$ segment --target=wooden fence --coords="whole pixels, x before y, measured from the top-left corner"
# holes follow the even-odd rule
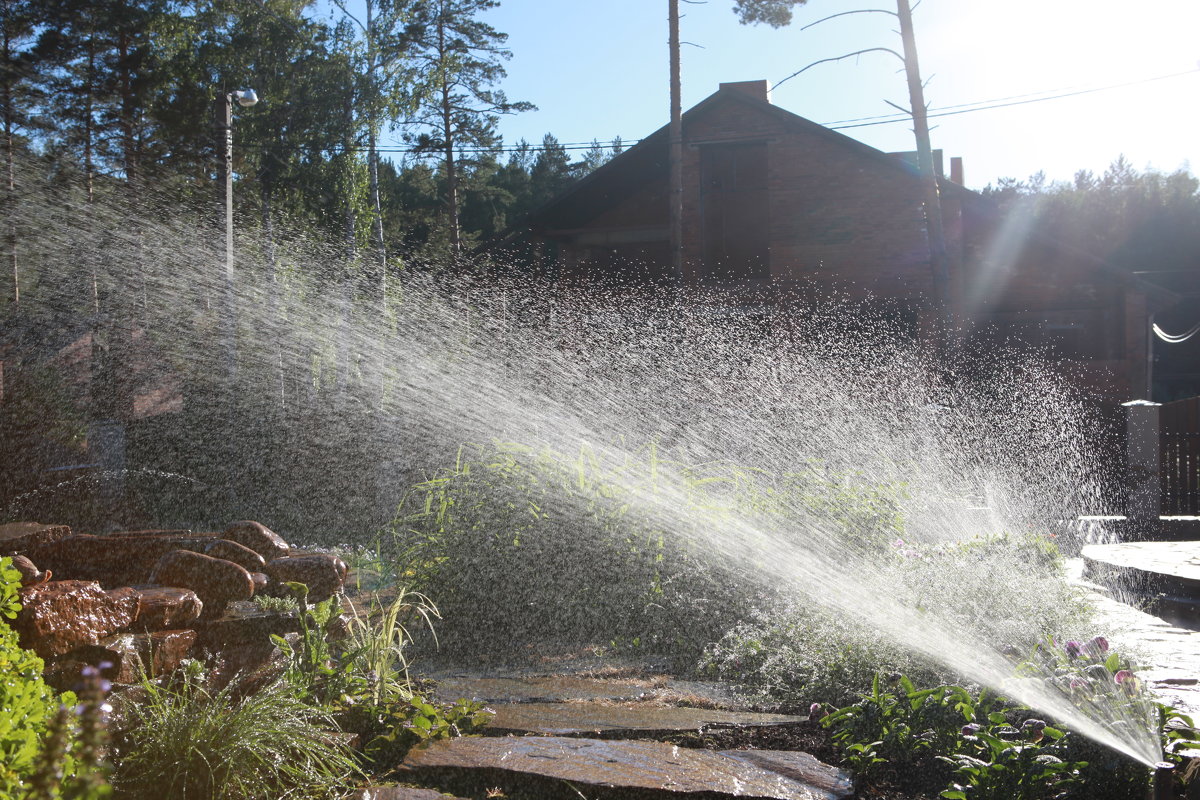
[[[1163,404],[1159,410],[1159,422],[1161,509],[1162,515],[1200,515],[1200,396]]]

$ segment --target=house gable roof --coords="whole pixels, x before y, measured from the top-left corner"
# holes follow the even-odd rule
[[[500,242],[510,240],[532,230],[576,228],[655,179],[665,180],[667,173],[668,126],[663,126],[613,158],[508,228],[500,237]],[[735,88],[724,86],[684,113],[682,119],[685,127],[725,104],[741,104],[753,112],[770,115],[791,131],[817,137],[846,149],[880,169],[919,180],[916,169],[903,160]],[[960,191],[972,196],[977,194],[943,179],[943,190]]]

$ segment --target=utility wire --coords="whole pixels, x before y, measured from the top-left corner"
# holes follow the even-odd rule
[[[927,114],[929,118],[952,116],[979,111],[1016,106],[1061,99],[1144,84],[1200,73],[1200,68],[1130,81],[1048,95],[1044,91],[980,101],[931,108]],[[832,130],[840,130],[900,123],[911,119],[910,114],[892,114],[854,118],[819,124]],[[545,146],[532,144],[514,145],[494,147],[463,148],[456,151],[471,154],[506,153],[526,152],[533,154],[546,151]],[[595,146],[592,142],[559,144],[560,148],[567,151],[590,150]],[[414,154],[414,150],[410,147],[376,147],[378,153]],[[362,152],[364,147],[352,147],[320,151],[329,153]],[[620,143],[623,149],[640,143],[643,139],[626,139],[622,137]],[[264,145],[247,142],[238,145],[243,148],[266,149]],[[604,152],[612,152],[612,142],[599,145]],[[298,151],[303,148],[286,148]]]
[[[1198,73],[1200,69],[1194,69],[1180,72],[1148,78],[1052,95],[1008,102],[992,101],[979,101],[990,105],[982,105],[970,103],[931,109],[927,116],[931,118],[957,115],[973,112],[1061,99],[1143,84]],[[872,126],[906,121],[910,116],[897,114],[895,119],[884,119],[880,121],[851,124],[828,123],[826,126],[834,130]]]

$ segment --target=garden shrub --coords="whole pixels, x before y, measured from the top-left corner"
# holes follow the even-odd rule
[[[885,556],[872,562],[876,574],[863,580],[878,581],[906,605],[920,609],[933,609],[952,628],[961,628],[995,647],[1027,652],[1049,636],[1066,639],[1089,627],[1091,609],[1065,577],[1055,546],[1045,537],[1032,535],[980,537],[963,542],[926,545],[895,539]],[[698,664],[703,673],[730,682],[755,701],[802,707],[814,701],[842,704],[867,691],[877,671],[911,674],[919,683],[960,679],[908,651],[901,642],[884,639],[876,629],[840,611],[831,611],[805,602],[756,612],[706,649]]]
[[[734,626],[721,639],[707,647],[698,662],[699,674],[726,682],[747,699],[760,705],[780,705],[792,709],[807,708],[813,701],[840,705],[852,702],[870,686],[877,672],[903,672],[925,683],[943,680],[946,676],[895,643],[881,639],[876,631],[842,614],[806,604],[754,611],[749,619]]]
[[[411,570],[417,588],[436,599],[447,620],[442,641],[452,647],[511,651],[513,642],[561,641],[630,644],[692,658],[758,607],[774,606],[781,592],[738,576],[736,565],[719,563],[704,544],[703,530],[742,519],[783,531],[796,516],[822,519],[834,535],[856,550],[881,551],[901,530],[894,489],[863,484],[855,476],[829,475],[813,464],[779,476],[727,463],[688,464],[666,458],[653,443],[625,455],[607,458],[585,445],[575,457],[507,442],[461,447],[456,463],[411,488],[400,507],[392,531],[398,562]]]

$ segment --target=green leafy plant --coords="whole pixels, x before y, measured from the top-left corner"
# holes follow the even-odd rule
[[[823,724],[833,730],[832,738],[855,773],[861,777],[869,777],[883,767],[898,771],[923,761],[929,767],[937,767],[931,757],[954,752],[960,747],[961,727],[987,715],[998,705],[996,698],[985,690],[975,697],[962,686],[944,685],[928,689],[918,689],[908,677],[895,673],[887,679],[876,673],[870,692],[854,704],[834,711],[823,719]]]
[[[462,699],[450,704],[431,702],[419,695],[413,695],[409,700],[395,702],[373,708],[373,717],[367,733],[375,733],[369,740],[364,751],[367,757],[377,763],[384,764],[396,763],[410,748],[422,742],[474,734],[482,730],[495,713],[480,702]]]
[[[980,729],[961,737],[972,744],[971,751],[938,758],[953,766],[956,784],[939,795],[948,800],[1046,800],[1065,796],[1070,786],[1080,781],[1080,770],[1088,764],[1064,760],[1067,750],[1064,740],[1067,734],[1036,719],[1028,719],[1019,730],[1003,725],[990,730]],[[997,714],[996,719],[1003,722],[1004,714]]]
[[[280,797],[317,799],[335,796],[358,772],[353,753],[338,734],[330,713],[305,701],[283,680],[245,697],[238,697],[231,686],[214,693],[203,688],[203,674],[194,663],[178,681],[166,686],[144,678],[138,700],[128,705],[129,719],[117,741],[117,767],[113,780],[122,796],[141,799],[168,797],[184,800],[266,800]]]
[[[21,647],[17,633],[6,620],[15,619],[21,607],[19,599],[20,573],[12,567],[12,559],[4,556],[0,561],[0,674],[3,678],[0,682],[0,797],[19,797],[25,785],[45,786],[47,791],[55,791],[62,781],[71,779],[75,772],[78,743],[75,739],[76,728],[65,709],[76,706],[76,698],[72,692],[59,696],[42,680],[43,660],[34,653]]]
[[[355,691],[356,677],[353,671],[353,657],[347,657],[344,648],[337,647],[336,640],[344,636],[344,622],[340,617],[340,607],[334,596],[311,605],[307,604],[308,586],[298,582],[289,582],[285,585],[292,591],[299,610],[297,615],[300,627],[298,640],[294,645],[281,635],[271,634],[271,640],[288,657],[284,679],[295,690],[315,704],[325,704]]]

